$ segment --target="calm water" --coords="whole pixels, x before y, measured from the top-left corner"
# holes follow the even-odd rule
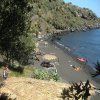
[[[62,37],[60,41],[59,42],[65,46],[71,48],[73,53],[74,54],[80,57],[82,57],[88,59],[88,64],[94,66],[94,62],[95,63],[98,61],[100,61],[100,29],[93,29],[95,30],[90,30],[86,32],[75,32],[67,34],[63,36]]]

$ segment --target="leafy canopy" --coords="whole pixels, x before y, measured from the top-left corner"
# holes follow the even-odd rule
[[[28,56],[30,49],[34,48],[32,46],[28,47],[25,42],[24,42],[20,39],[23,35],[25,39],[26,38],[30,36],[29,35],[28,32],[30,28],[31,22],[30,20],[31,16],[32,4],[31,6],[32,0],[0,0],[0,52],[4,58],[5,60],[6,58],[7,62],[10,62],[14,60],[18,60],[18,58],[20,58],[19,60],[24,56],[22,55],[26,56],[24,55]]]

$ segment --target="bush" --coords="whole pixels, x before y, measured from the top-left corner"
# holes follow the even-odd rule
[[[59,81],[60,79],[59,75],[57,73],[51,72],[49,73],[48,71],[40,69],[34,69],[33,73],[31,77],[38,79],[46,80],[50,80]]]
[[[14,99],[8,97],[10,96],[6,93],[0,93],[0,100],[16,100],[16,98]]]
[[[33,77],[37,79],[48,80],[48,76],[49,77],[47,72],[43,70],[39,69],[34,69],[33,73]]]
[[[92,74],[92,77],[95,77],[100,75],[100,62],[97,62],[95,65],[95,69],[96,69],[95,73]]]
[[[9,68],[11,71],[21,73],[19,74],[23,73],[24,69],[24,68],[20,66],[17,67],[13,65],[11,66],[9,66]]]
[[[55,81],[59,81],[60,79],[59,75],[55,73],[50,73],[49,76],[49,78],[54,80]]]
[[[80,84],[76,83],[74,83],[71,85],[72,86],[67,89],[65,87],[62,91],[61,96],[62,99],[65,100],[67,98],[69,100],[69,99],[74,100],[72,99],[77,100],[81,100],[79,99],[84,100],[88,100],[88,97],[91,96],[90,91],[92,88],[89,81],[88,79],[87,82],[85,84],[82,82],[78,83]]]

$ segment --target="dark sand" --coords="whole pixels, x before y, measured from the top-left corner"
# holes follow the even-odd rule
[[[100,85],[99,82],[95,82],[97,81],[93,78],[92,78],[90,73],[89,72],[88,66],[84,64],[79,63],[75,58],[75,57],[71,55],[66,51],[60,48],[56,45],[52,43],[45,41],[41,41],[37,42],[39,43],[39,48],[43,55],[44,54],[48,54],[53,53],[59,58],[55,61],[52,62],[57,62],[55,65],[55,66],[57,69],[59,75],[63,80],[65,82],[69,83],[82,81],[85,82],[88,80],[95,86],[100,89]],[[42,56],[39,56],[40,61],[35,62],[35,66],[41,67],[40,65],[43,60]],[[80,70],[79,71],[75,71],[75,69],[70,65],[75,65],[76,67],[80,67]],[[100,100],[96,98],[96,99],[94,98],[93,100],[95,99],[96,100]],[[45,42],[49,43],[45,45]]]

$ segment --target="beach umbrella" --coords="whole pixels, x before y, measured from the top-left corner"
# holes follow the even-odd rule
[[[50,61],[52,60],[56,60],[57,58],[55,55],[51,54],[47,54],[43,56],[43,59]]]

